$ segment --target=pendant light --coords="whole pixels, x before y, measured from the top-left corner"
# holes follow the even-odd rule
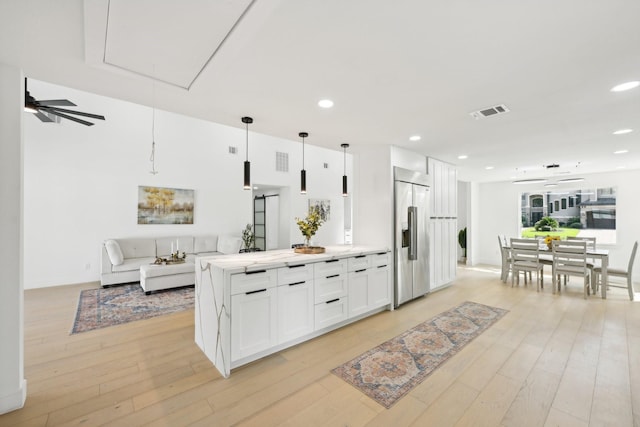
[[[254,122],[251,117],[242,117],[242,121],[246,126],[246,159],[244,163],[244,190],[251,190],[250,169],[250,163],[248,160],[248,125]]]
[[[344,143],[340,145],[343,149],[344,153],[344,173],[342,181],[342,194],[344,198],[348,195],[347,186],[346,165],[346,150],[349,146],[349,144],[345,143]]]
[[[298,136],[302,138],[302,166],[300,182],[301,182],[300,187],[300,193],[302,194],[306,194],[306,171],[304,167],[304,138],[308,137],[308,133],[306,132],[300,132]]]

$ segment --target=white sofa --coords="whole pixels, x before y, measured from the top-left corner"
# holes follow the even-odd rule
[[[228,236],[204,235],[206,236],[183,236],[173,237],[108,239],[103,242],[101,252],[101,286],[106,286],[140,281],[143,290],[147,293],[151,291],[195,284],[195,256],[205,256],[238,253],[242,242],[240,237]],[[178,247],[180,252],[186,252],[186,259],[184,264],[165,265],[152,265],[157,257],[170,258],[172,243],[174,248]]]

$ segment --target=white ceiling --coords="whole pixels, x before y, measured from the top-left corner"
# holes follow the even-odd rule
[[[611,86],[640,78],[640,0],[435,1],[431,0],[242,0],[85,0],[0,0],[0,62],[22,68],[28,77],[242,128],[241,116],[254,117],[250,130],[298,141],[298,131],[309,131],[308,143],[340,150],[340,143],[348,142],[353,153],[373,144],[393,144],[459,165],[462,180],[495,181],[553,175],[542,165],[559,164],[553,173],[562,178],[583,173],[640,168],[640,88],[620,93],[610,92]],[[468,113],[501,103],[511,110],[506,114],[475,120]],[[328,97],[336,103],[330,111],[319,108],[316,101]],[[628,135],[611,135],[622,127],[636,130]],[[417,142],[408,141],[416,133],[423,138]],[[612,154],[621,149],[629,150],[628,154]]]

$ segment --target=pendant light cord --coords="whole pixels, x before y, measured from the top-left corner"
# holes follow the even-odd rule
[[[302,168],[304,171],[305,167],[305,144],[304,146],[305,141],[305,137],[302,137],[303,151],[302,155],[303,159],[303,166]]]
[[[246,127],[246,161],[248,161],[248,126],[249,122],[245,123]]]

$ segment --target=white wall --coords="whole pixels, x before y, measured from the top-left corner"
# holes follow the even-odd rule
[[[26,396],[26,381],[24,377],[24,313],[22,264],[24,259],[22,250],[23,232],[23,224],[21,216],[23,205],[22,178],[23,159],[22,154],[22,111],[24,87],[21,70],[0,63],[0,148],[0,325],[0,414],[23,407]]]
[[[474,246],[474,255],[473,263],[496,265],[501,263],[497,238],[497,234],[504,234],[508,237],[517,236],[519,231],[520,215],[519,205],[521,192],[543,191],[535,186],[514,185],[508,182],[478,184],[473,187],[477,194],[477,208],[473,214],[474,224],[472,232],[474,240],[477,241],[477,247]],[[636,240],[640,240],[640,222],[637,217],[640,210],[640,197],[638,197],[637,183],[640,182],[640,170],[584,175],[586,181],[578,183],[576,188],[617,187],[617,194],[616,223],[617,229],[615,245],[602,245],[602,247],[610,250],[610,265],[626,267],[633,244]],[[634,268],[634,280],[640,279],[640,268]]]
[[[29,91],[39,99],[66,98],[76,103],[78,110],[105,115],[107,121],[88,127],[64,120],[59,124],[43,123],[33,116],[25,116],[25,249],[24,288],[42,287],[99,280],[100,243],[106,238],[217,233],[239,235],[246,224],[252,222],[252,192],[242,189],[245,154],[245,131],[239,117],[235,128],[156,110],[155,130],[157,175],[150,174],[151,126],[152,109],[146,107],[36,81],[29,80]],[[307,196],[291,190],[289,219],[291,240],[297,243],[301,238],[293,217],[306,215],[309,198],[331,199],[332,219],[321,227],[314,241],[319,244],[335,244],[343,242],[343,200],[341,193],[343,153],[306,144]],[[299,171],[301,167],[301,143],[254,133],[249,126],[249,146],[252,182],[299,189]],[[137,187],[146,185],[195,189],[194,225],[137,225]],[[289,152],[289,172],[275,172],[275,151]],[[237,155],[229,154],[229,146],[238,147]],[[350,168],[351,155],[346,159]]]

